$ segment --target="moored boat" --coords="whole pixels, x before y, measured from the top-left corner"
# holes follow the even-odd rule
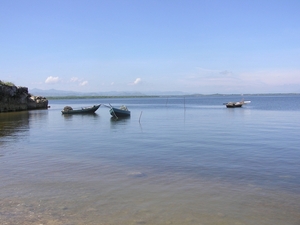
[[[231,108],[242,107],[243,103],[241,102],[228,102],[227,104],[226,102],[226,107],[229,108]]]
[[[130,116],[130,112],[126,106],[124,105],[123,104],[120,108],[116,108],[111,106],[110,109],[110,114],[114,117],[118,118],[119,117],[128,117]]]
[[[245,104],[248,104],[252,101],[247,101],[241,100],[243,101],[236,102],[232,102],[224,103],[224,106],[225,104],[227,108],[237,108],[241,107]]]
[[[96,105],[89,107],[83,107],[79,109],[73,109],[73,108],[69,106],[65,106],[63,110],[61,111],[63,115],[64,114],[80,114],[95,113],[95,111],[102,105],[100,104],[101,105]]]

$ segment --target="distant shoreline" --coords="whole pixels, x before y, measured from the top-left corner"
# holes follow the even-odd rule
[[[161,97],[159,96],[49,96],[46,98],[51,100],[56,99],[91,99],[108,98],[146,98]]]
[[[300,93],[265,93],[263,94],[206,94],[199,94],[179,95],[144,95],[138,96],[140,95],[135,96],[131,95],[127,96],[102,96],[104,95],[94,96],[77,95],[71,96],[47,96],[46,98],[51,100],[60,99],[90,99],[109,98],[151,98],[170,97],[214,97],[229,96],[227,97],[234,96],[282,96],[287,96],[300,95]]]

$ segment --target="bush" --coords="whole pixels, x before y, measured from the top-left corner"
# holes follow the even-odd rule
[[[15,84],[11,82],[7,82],[3,81],[0,80],[0,84],[8,86],[15,86]]]

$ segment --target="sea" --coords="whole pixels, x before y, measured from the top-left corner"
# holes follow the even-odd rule
[[[50,109],[4,113],[0,113],[0,225],[7,225],[177,225],[300,225],[300,95],[283,95],[205,96],[195,96],[115,98],[67,99],[49,100]],[[66,105],[75,108],[102,104],[93,115],[64,115],[60,112]],[[117,107],[124,105],[132,112],[129,118],[113,119],[109,113],[110,105]],[[222,104],[229,101],[239,101],[242,99],[252,102],[240,108],[227,108]]]

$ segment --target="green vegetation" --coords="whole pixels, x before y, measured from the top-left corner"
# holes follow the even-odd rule
[[[14,83],[10,82],[7,82],[0,80],[0,84],[2,85],[11,86],[15,86]]]

